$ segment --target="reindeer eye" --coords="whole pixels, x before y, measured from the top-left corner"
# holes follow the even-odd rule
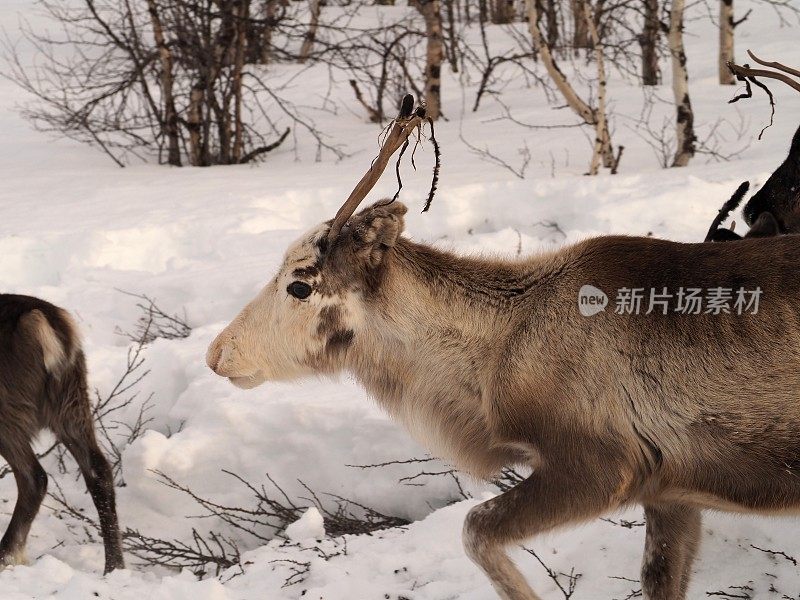
[[[294,281],[287,286],[287,291],[290,295],[294,297],[302,300],[308,298],[312,292],[312,289],[310,285],[304,282],[300,281]]]

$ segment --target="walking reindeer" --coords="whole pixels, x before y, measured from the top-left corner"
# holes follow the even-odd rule
[[[27,535],[47,490],[47,475],[31,447],[31,441],[42,428],[49,428],[71,453],[78,464],[98,513],[105,550],[105,573],[124,566],[115,503],[115,496],[111,469],[96,441],[90,400],[87,389],[85,360],[75,324],[67,312],[40,299],[25,296],[0,294],[0,453],[12,469],[18,493],[10,523],[0,543],[0,566],[24,563]]]
[[[486,573],[500,597],[509,600],[539,599],[506,553],[506,547],[555,528],[573,525],[630,505],[643,504],[647,522],[641,579],[643,597],[649,600],[685,599],[701,533],[702,508],[773,515],[800,511],[800,276],[800,235],[745,239],[732,244],[689,244],[642,237],[601,236],[550,252],[514,260],[461,256],[403,237],[405,205],[383,201],[354,213],[396,150],[422,121],[421,114],[405,111],[397,118],[380,155],[333,220],[318,225],[291,245],[277,274],[208,347],[208,367],[241,388],[314,374],[351,373],[378,402],[435,453],[478,477],[491,478],[504,466],[527,465],[533,473],[517,486],[471,509],[463,526],[465,552]],[[661,299],[650,311],[617,310],[605,293],[645,290]],[[687,290],[732,290],[733,303],[708,302],[711,310],[685,311]],[[748,311],[738,301],[749,291]]]

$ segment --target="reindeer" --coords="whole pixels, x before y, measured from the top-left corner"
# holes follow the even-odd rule
[[[351,373],[378,402],[436,454],[478,478],[491,478],[504,466],[528,466],[533,473],[515,487],[469,510],[462,530],[465,552],[485,573],[502,599],[534,600],[539,598],[507,555],[505,549],[535,535],[586,521],[630,505],[643,504],[647,522],[641,578],[643,597],[649,600],[683,600],[701,535],[701,510],[710,509],[761,514],[781,514],[800,510],[800,276],[800,236],[744,239],[736,244],[689,244],[642,237],[602,236],[556,250],[515,260],[462,256],[403,237],[405,205],[387,200],[355,212],[402,139],[421,123],[419,114],[400,113],[376,161],[334,218],[313,228],[290,247],[277,274],[212,342],[206,356],[208,367],[241,388],[317,374]],[[646,314],[619,314],[609,306],[584,317],[577,299],[588,284],[599,292],[626,289],[760,288],[762,301],[756,313],[683,314],[659,309]]]
[[[111,469],[96,441],[90,400],[87,389],[85,360],[75,323],[66,311],[42,300],[27,296],[0,294],[0,453],[12,470],[19,492],[9,525],[0,543],[0,566],[26,563],[25,549],[28,533],[47,490],[47,475],[31,447],[31,441],[42,428],[49,428],[70,452],[77,462],[98,512],[105,551],[105,573],[124,567],[115,504],[115,495]]]
[[[791,233],[800,233],[800,127],[798,127],[792,139],[788,156],[782,164],[777,168],[759,191],[752,196],[743,209],[744,221],[751,227],[744,237],[771,237],[777,235]],[[749,182],[744,182],[736,191],[731,198],[725,203],[712,223],[705,241],[733,241],[743,239],[731,229],[718,227],[738,205],[744,197],[749,187]]]
[[[772,174],[761,189],[748,201],[743,210],[743,214],[747,223],[754,224],[765,212],[772,215],[780,233],[800,233],[800,126],[793,136],[787,158]]]

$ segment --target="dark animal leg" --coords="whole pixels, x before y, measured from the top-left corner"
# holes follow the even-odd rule
[[[696,553],[700,537],[701,517],[699,509],[691,506],[675,504],[645,506],[646,526],[646,535],[645,550],[642,566],[641,578],[643,595],[646,600],[683,600],[686,596],[692,562]]]
[[[10,466],[14,475],[18,491],[17,499],[9,525],[0,543],[0,565],[25,564],[25,546],[32,522],[37,514],[47,489],[47,475],[32,450],[28,440],[19,440],[11,444],[7,438],[0,442],[0,453]]]

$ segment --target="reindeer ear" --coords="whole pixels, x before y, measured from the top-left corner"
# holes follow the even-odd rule
[[[397,202],[387,204],[384,200],[362,211],[352,219],[352,224],[350,229],[352,246],[355,253],[365,259],[369,266],[374,267],[378,266],[383,259],[386,252],[396,244],[404,228],[404,216],[408,210],[404,204]]]
[[[780,227],[775,217],[771,212],[766,211],[761,213],[755,221],[750,229],[745,236],[746,238],[759,237],[772,237],[780,234]]]

